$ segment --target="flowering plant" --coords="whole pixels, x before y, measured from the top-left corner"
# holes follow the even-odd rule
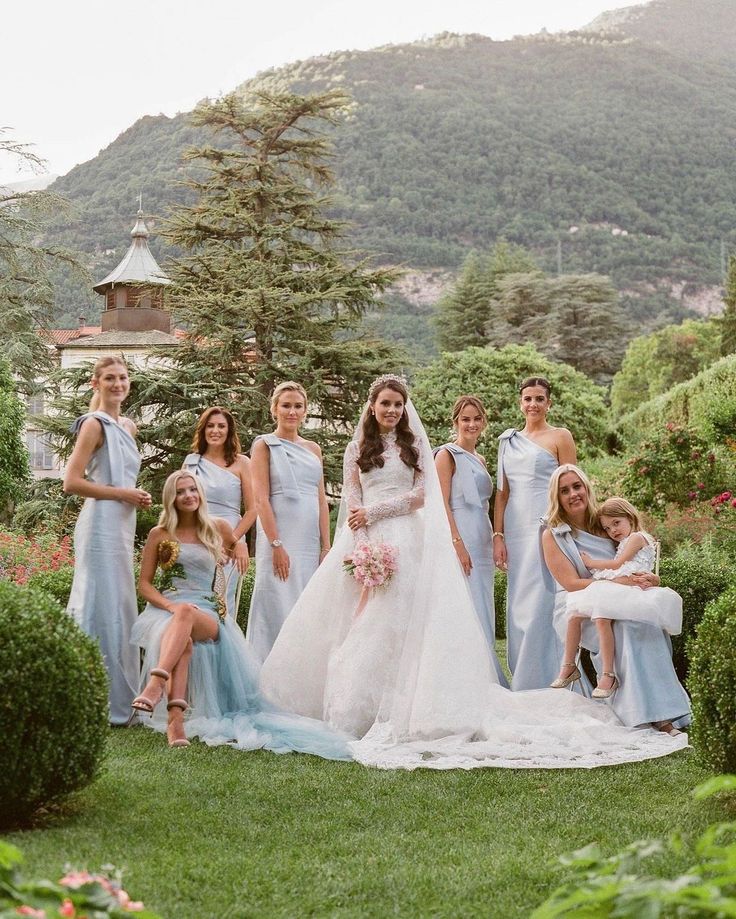
[[[157,564],[161,571],[156,583],[157,588],[162,592],[177,590],[172,579],[187,577],[183,567],[178,561],[180,550],[180,544],[175,540],[162,540],[159,544],[157,550]]]
[[[87,872],[68,872],[56,883],[47,880],[26,881],[21,878],[18,869],[23,857],[17,848],[0,841],[0,914],[7,916],[13,915],[31,917],[35,919],[55,919],[62,916],[71,919],[91,919],[95,917],[111,916],[120,919],[133,913],[140,919],[160,919],[157,915],[145,909],[142,902],[132,900],[122,887],[120,873],[111,868],[106,868],[107,874],[91,874]]]
[[[365,588],[380,587],[388,582],[397,569],[398,548],[384,543],[375,545],[365,542],[357,545],[354,549],[352,557],[346,560],[343,566],[345,571],[353,576],[357,582]]]
[[[22,585],[27,583],[33,576],[41,573],[56,572],[67,568],[72,569],[74,564],[70,537],[66,536],[59,541],[52,534],[41,533],[31,538],[12,532],[0,531],[0,571],[3,578]]]

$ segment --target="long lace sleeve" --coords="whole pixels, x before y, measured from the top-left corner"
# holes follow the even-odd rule
[[[382,519],[410,514],[424,505],[424,473],[421,469],[414,473],[413,488],[409,491],[366,507],[367,524],[369,526]]]
[[[359,453],[359,444],[354,441],[349,443],[344,455],[343,478],[343,496],[349,509],[363,506],[363,497],[359,474],[359,468],[357,464],[357,460]],[[353,532],[355,543],[368,541],[365,527]]]

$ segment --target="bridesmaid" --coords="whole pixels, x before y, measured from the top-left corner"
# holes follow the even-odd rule
[[[134,423],[121,415],[121,406],[131,390],[127,366],[121,356],[101,357],[94,366],[91,384],[95,392],[88,413],[77,418],[71,428],[77,439],[64,476],[64,492],[84,496],[85,502],[74,529],[75,570],[67,611],[87,634],[98,639],[110,681],[110,724],[123,725],[129,721],[130,708],[139,680],[139,654],[130,643],[130,630],[138,615],[133,568],[133,548],[137,508],[151,507],[151,495],[135,486],[141,460],[134,439],[136,429]]]
[[[277,385],[271,401],[271,413],[276,423],[274,433],[259,436],[253,444],[251,465],[258,518],[256,542],[256,576],[246,636],[261,663],[267,657],[285,620],[305,586],[330,548],[329,512],[324,488],[321,452],[318,445],[300,436],[299,429],[307,414],[307,394],[300,384],[290,381]]]
[[[560,464],[576,463],[576,448],[569,430],[548,425],[547,416],[552,404],[550,383],[544,378],[533,377],[523,381],[520,387],[520,407],[526,421],[523,430],[509,429],[500,435],[493,539],[495,564],[508,573],[507,598],[507,636],[508,662],[512,675],[512,690],[543,689],[555,679],[562,657],[562,646],[553,624],[555,586],[542,558],[540,539],[540,518],[546,513],[549,479]]]
[[[210,512],[213,516],[226,520],[233,531],[234,547],[227,547],[228,551],[232,550],[232,558],[239,574],[244,574],[247,570],[249,562],[248,552],[244,537],[255,521],[256,515],[249,458],[243,455],[233,416],[228,410],[216,405],[205,410],[198,419],[191,447],[192,452],[185,458],[182,468],[198,478],[206,496]],[[237,577],[227,569],[226,575],[229,579],[227,600],[228,612],[237,619],[235,604],[237,590]]]
[[[435,451],[435,461],[452,536],[452,541],[461,566],[467,578],[474,605],[487,641],[492,662],[501,685],[509,687],[495,653],[495,615],[493,594],[494,578],[492,531],[489,514],[489,503],[493,490],[493,482],[486,468],[485,459],[476,451],[478,439],[487,425],[487,415],[481,399],[470,395],[463,395],[456,400],[451,415],[456,442],[446,444]]]

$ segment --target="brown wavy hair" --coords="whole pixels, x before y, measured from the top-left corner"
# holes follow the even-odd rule
[[[228,431],[224,446],[224,456],[228,467],[234,463],[238,454],[242,452],[242,447],[237,433],[235,421],[231,411],[219,406],[212,406],[204,411],[198,419],[191,446],[190,451],[204,456],[208,447],[205,434],[206,425],[211,417],[216,414],[222,414],[227,421]]]
[[[363,434],[360,440],[357,463],[361,471],[365,473],[374,468],[382,468],[384,464],[383,450],[384,444],[381,438],[379,427],[374,414],[369,412],[363,427]],[[410,468],[419,471],[419,452],[414,445],[414,434],[410,427],[405,409],[396,427],[396,435],[402,461]],[[408,400],[408,391],[404,385],[397,380],[391,380],[376,388],[369,396],[369,406],[374,406],[380,393],[388,389],[398,394],[404,399],[404,408]]]

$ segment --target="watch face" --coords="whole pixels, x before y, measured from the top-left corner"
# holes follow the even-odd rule
[[[271,546],[275,548],[277,547],[281,547],[283,542],[279,539],[275,539],[277,540],[272,541]]]

